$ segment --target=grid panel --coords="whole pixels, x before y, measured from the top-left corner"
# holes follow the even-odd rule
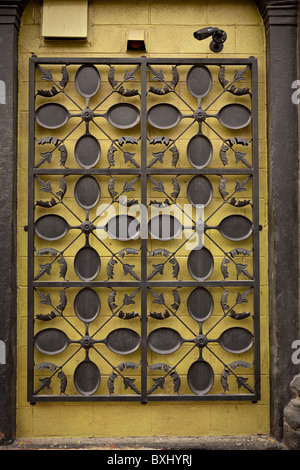
[[[257,113],[257,72],[255,59],[120,59],[43,59],[34,57],[30,61],[28,280],[28,401],[107,400],[259,400],[259,253]]]

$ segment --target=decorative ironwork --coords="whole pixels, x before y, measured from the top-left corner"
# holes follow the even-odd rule
[[[58,400],[131,400],[144,402],[158,400],[258,400],[260,396],[259,382],[259,266],[257,72],[255,59],[80,59],[36,58],[30,58],[28,274],[28,398],[29,402]]]

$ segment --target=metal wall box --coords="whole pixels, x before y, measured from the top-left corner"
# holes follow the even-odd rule
[[[145,51],[147,50],[146,45],[146,31],[144,30],[139,29],[135,29],[133,30],[128,30],[126,33],[126,47],[127,51]]]
[[[47,39],[86,39],[88,31],[88,0],[74,0],[71,2],[67,0],[43,0],[42,17],[42,36]]]
[[[31,58],[29,76],[28,309],[28,400],[33,403],[39,401],[232,401],[256,401],[260,399],[259,209],[257,59],[144,58]]]

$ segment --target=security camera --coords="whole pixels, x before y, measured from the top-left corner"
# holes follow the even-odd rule
[[[227,36],[226,32],[216,27],[207,27],[194,32],[194,37],[198,40],[202,40],[207,38],[208,37],[212,36],[212,40],[209,47],[214,52],[220,52],[223,48],[224,42],[226,41],[227,37]]]

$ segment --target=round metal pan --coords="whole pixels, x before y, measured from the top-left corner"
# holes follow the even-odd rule
[[[120,214],[110,219],[105,227],[98,227],[107,231],[109,237],[115,239],[119,241],[127,241],[136,239],[139,235],[140,231],[140,225],[138,220],[132,216],[124,214]]]
[[[127,328],[119,328],[110,332],[107,337],[103,341],[110,350],[116,354],[125,355],[133,353],[139,349],[141,341],[141,339],[137,332],[131,329]]]
[[[47,355],[55,355],[60,353],[64,351],[70,343],[70,341],[66,334],[61,330],[54,328],[47,328],[40,331],[35,335],[34,340],[34,344],[36,349],[40,352]]]
[[[75,199],[78,205],[84,209],[89,210],[93,208],[98,202],[101,194],[100,186],[97,179],[93,176],[89,175],[85,175],[78,179],[75,185],[74,192]]]
[[[187,83],[187,87],[190,93],[199,100],[206,96],[210,92],[212,85],[212,77],[210,72],[208,68],[204,65],[195,65],[188,72],[186,81]]]
[[[200,175],[195,175],[189,182],[187,188],[187,196],[190,203],[195,207],[198,205],[202,205],[205,207],[211,202],[213,195],[213,189],[212,185],[210,181],[206,176]]]
[[[170,354],[178,350],[184,342],[195,342],[191,340],[186,340],[182,338],[180,334],[174,329],[166,327],[162,327],[154,330],[148,335],[148,347],[154,352],[160,354]]]
[[[87,358],[83,362],[79,363],[74,372],[73,381],[74,379],[74,384],[77,390],[80,394],[84,396],[88,396],[92,395],[96,392],[99,387],[101,381],[101,377],[99,369],[96,364]]]
[[[211,315],[213,311],[214,307],[214,302],[213,297],[209,290],[203,287],[197,287],[190,293],[187,301],[187,305],[188,311],[191,317],[197,322],[201,323],[207,320]]]
[[[240,354],[250,350],[253,345],[254,341],[254,337],[252,333],[248,330],[244,328],[240,327],[233,327],[226,330],[222,333],[217,341],[225,351],[236,354]]]
[[[187,374],[187,379],[188,385],[192,392],[198,395],[203,395],[208,393],[211,389],[214,383],[214,373],[212,368],[210,364],[202,359],[198,359],[198,360],[191,364]]]
[[[95,95],[98,91],[100,87],[101,81],[100,75],[98,70],[94,65],[84,64],[78,69],[75,75],[75,85],[76,89],[80,95],[88,99]]]
[[[151,218],[148,224],[148,232],[153,239],[157,239],[162,241],[166,241],[171,240],[179,236],[183,229],[184,228],[179,220],[175,217],[171,215],[167,214],[160,214]]]
[[[81,228],[79,227],[71,227],[64,218],[58,215],[54,214],[47,214],[37,219],[34,225],[36,235],[40,238],[46,240],[51,241],[58,240],[64,237],[71,228]]]
[[[210,251],[205,247],[200,248],[202,249],[192,250],[189,255],[187,263],[188,269],[190,274],[195,280],[200,281],[207,279],[212,274],[214,267],[214,260],[212,255]]]
[[[81,113],[77,114],[70,114],[66,107],[58,103],[47,103],[40,106],[35,113],[35,117],[38,124],[43,127],[49,129],[54,129],[59,128],[66,124],[71,117],[80,117],[86,120],[86,114],[89,114],[89,121],[95,117],[103,117],[113,126],[117,128],[124,129],[131,128],[138,124],[140,120],[140,110],[135,106],[128,103],[118,103],[110,107],[106,113],[102,114],[96,114],[91,110],[89,108]]]
[[[87,244],[79,250],[76,254],[74,260],[74,269],[76,274],[81,280],[86,281],[90,281],[96,278],[100,271],[101,265],[101,260],[99,255],[97,251],[93,248]]]
[[[187,148],[187,154],[188,160],[193,167],[199,169],[204,168],[208,166],[212,159],[213,153],[213,148],[210,140],[203,134],[199,132],[199,133],[192,137],[189,142]]]
[[[101,149],[99,141],[95,137],[89,133],[86,133],[79,138],[76,143],[74,150],[75,158],[78,164],[83,168],[88,169],[92,168],[97,165],[101,155]]]
[[[80,320],[86,324],[90,323],[96,319],[100,311],[101,306],[101,302],[98,294],[93,288],[85,287],[78,292],[74,300],[74,310],[76,315]]]
[[[244,216],[240,215],[231,215],[226,217],[222,220],[218,226],[212,227],[207,226],[205,230],[212,229],[220,230],[218,231],[227,239],[233,241],[240,241],[248,238],[252,234],[253,230],[253,224],[250,219]]]

